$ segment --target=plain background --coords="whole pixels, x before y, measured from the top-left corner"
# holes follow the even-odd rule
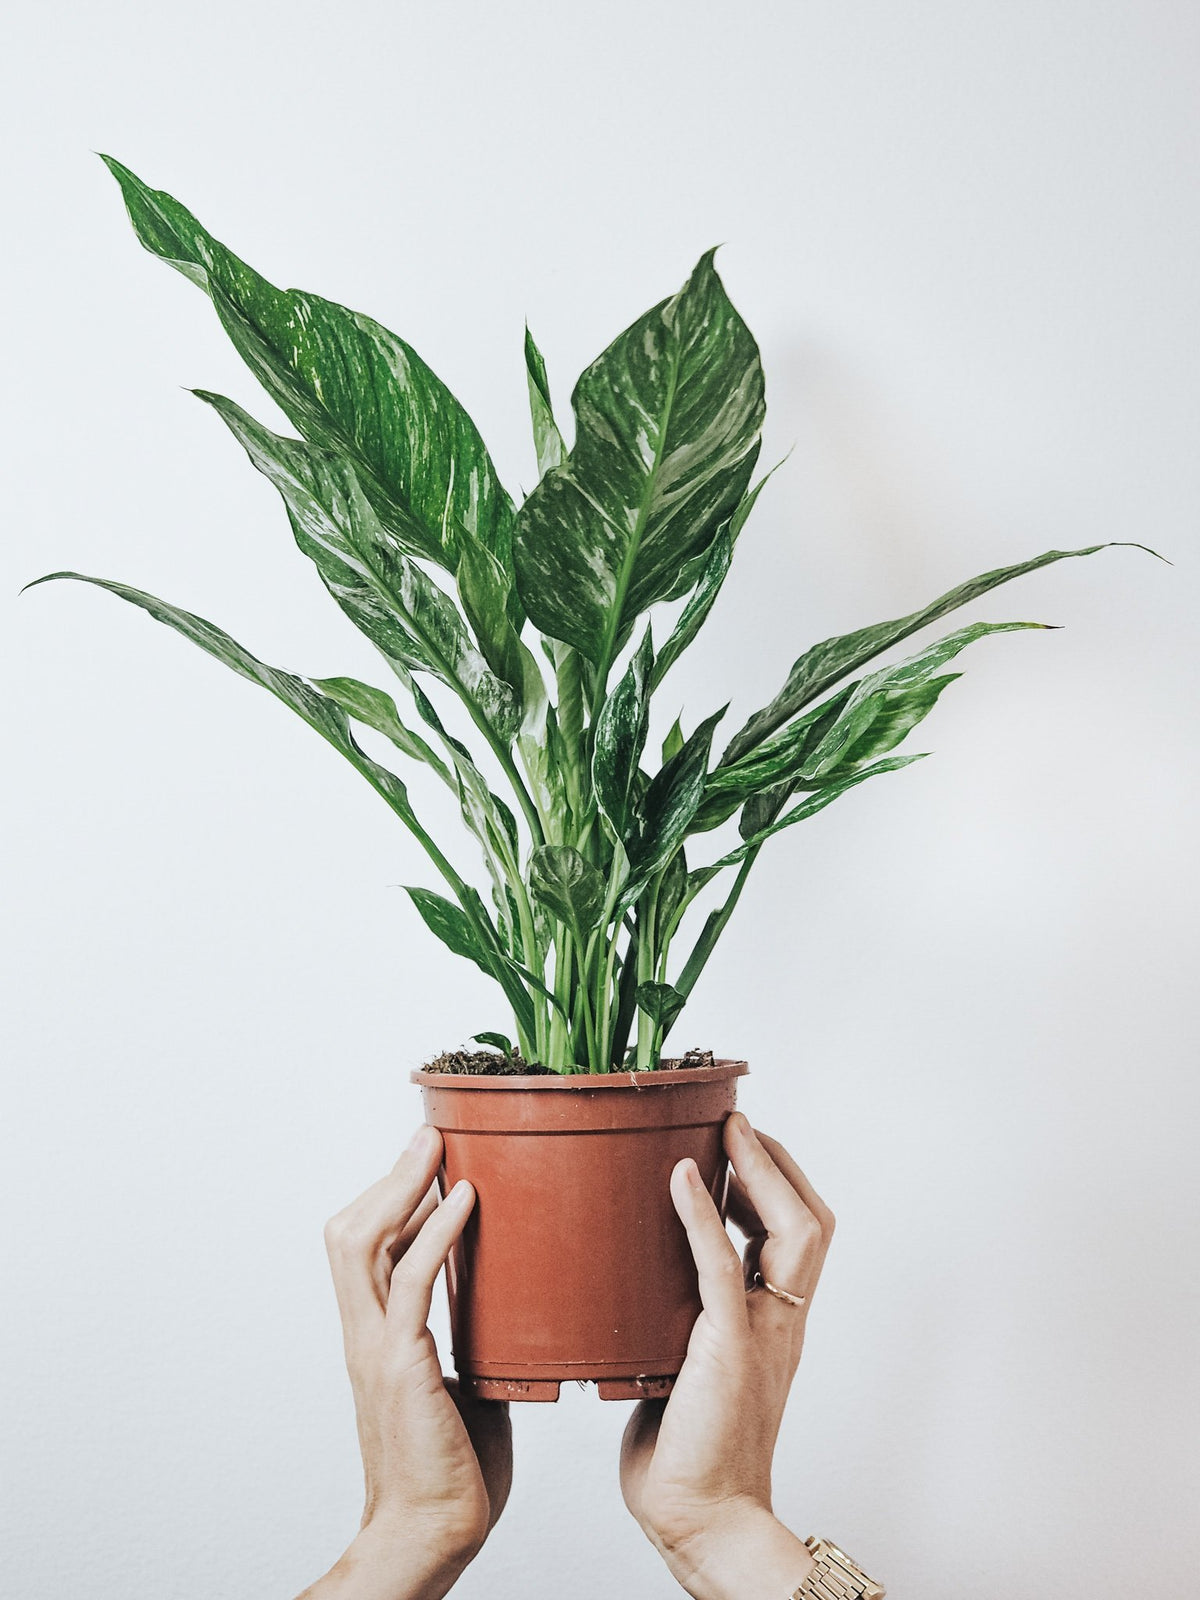
[[[474,414],[513,490],[532,481],[519,341],[529,315],[562,409],[579,369],[720,240],[720,270],[763,347],[770,411],[765,463],[793,451],[758,508],[706,638],[665,698],[693,721],[732,696],[731,725],[768,698],[806,644],[919,606],[970,574],[1054,547],[1143,539],[1176,563],[1114,549],[999,590],[961,618],[1049,620],[1064,631],[985,640],[913,744],[935,758],[854,793],[763,858],[679,1041],[750,1058],[743,1105],[796,1152],[841,1222],[777,1460],[777,1509],[799,1530],[838,1538],[902,1600],[1175,1592],[1197,1566],[1196,822],[1200,15],[1187,3],[428,4],[43,4],[9,18],[3,98],[6,223],[3,619],[7,783],[3,1411],[4,1592],[50,1600],[291,1596],[333,1561],[357,1524],[355,1432],[321,1243],[321,1223],[389,1164],[420,1113],[406,1074],[431,1053],[505,1019],[486,982],[426,937],[398,884],[432,881],[417,849],[363,784],[282,708],[107,595],[61,586],[15,598],[20,583],[59,566],[123,578],[200,611],[270,661],[316,675],[375,669],[294,549],[274,495],[184,385],[222,389],[271,419],[200,294],[137,248],[98,149],[172,191],[261,271],[369,311],[413,341]],[[619,1500],[615,1457],[626,1410],[572,1389],[558,1406],[517,1412],[517,1483],[504,1521],[460,1588],[465,1598],[676,1593]]]

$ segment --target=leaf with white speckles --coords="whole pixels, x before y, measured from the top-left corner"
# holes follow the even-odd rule
[[[501,745],[510,745],[520,724],[523,710],[513,689],[494,675],[472,640],[453,600],[389,537],[364,493],[356,470],[344,456],[273,433],[227,398],[204,391],[196,391],[222,418],[260,472],[273,483],[284,499],[299,548],[312,560],[327,588],[349,617],[389,659],[433,674],[455,691],[473,717],[484,722]]]
[[[501,485],[478,430],[456,399],[409,345],[370,318],[321,297],[296,290],[279,291],[219,242],[171,195],[151,189],[113,158],[103,158],[121,187],[132,223],[142,244],[208,293],[238,351],[298,430],[312,443],[348,452],[359,470],[364,489],[386,529],[411,553],[426,556],[454,571],[460,528],[478,538],[511,571],[511,500]]]
[[[1052,550],[1025,562],[993,570],[965,582],[921,610],[898,619],[831,638],[810,648],[795,662],[782,689],[769,705],[751,717],[732,739],[722,758],[723,765],[739,760],[845,676],[924,627],[1004,583],[1062,559],[1085,556],[1120,544],[1158,554],[1144,546],[1125,541],[1066,551]]]
[[[742,498],[758,452],[764,407],[762,374],[757,345],[725,293],[709,251],[681,290],[633,324],[584,372],[575,389],[576,441],[566,462],[545,474],[518,514],[513,539],[518,588],[527,613],[542,633],[574,645],[605,674],[638,615],[653,603],[685,592],[695,558],[703,554]]]
[[[537,456],[539,477],[544,475],[547,471],[560,465],[566,454],[565,445],[553,414],[548,381],[544,360],[527,325],[524,345],[532,425]]]

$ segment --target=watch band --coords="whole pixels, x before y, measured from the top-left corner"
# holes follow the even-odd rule
[[[794,1592],[790,1600],[882,1600],[885,1595],[884,1587],[870,1579],[844,1551],[830,1541],[812,1535],[804,1541],[813,1556],[816,1564],[803,1583]]]

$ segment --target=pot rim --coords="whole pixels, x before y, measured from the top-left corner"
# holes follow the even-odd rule
[[[436,1073],[423,1068],[411,1071],[409,1076],[412,1083],[433,1088],[512,1091],[631,1089],[638,1092],[654,1088],[669,1088],[678,1084],[715,1082],[748,1074],[750,1065],[743,1059],[721,1058],[710,1067],[667,1068],[648,1071],[626,1070],[601,1074],[570,1074],[504,1075]]]

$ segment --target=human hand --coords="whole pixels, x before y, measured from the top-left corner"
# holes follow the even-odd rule
[[[671,1193],[696,1261],[703,1309],[692,1332],[684,1365],[667,1401],[641,1401],[626,1427],[621,1456],[621,1484],[626,1503],[681,1585],[698,1600],[786,1595],[802,1582],[814,1564],[805,1545],[776,1520],[771,1509],[771,1460],[786,1401],[801,1356],[807,1315],[833,1232],[834,1218],[782,1145],[754,1131],[744,1116],[736,1112],[726,1123],[724,1140],[731,1163],[728,1215],[748,1239],[744,1262],[738,1255],[693,1161],[680,1161],[671,1175]],[[759,1271],[772,1284],[805,1299],[796,1307],[753,1285]]]
[[[353,1389],[365,1481],[365,1505],[360,1532],[338,1564],[299,1600],[440,1600],[479,1549],[506,1502],[512,1476],[511,1432],[506,1404],[468,1399],[443,1375],[435,1343],[427,1325],[436,1278],[470,1214],[476,1196],[469,1183],[459,1183],[439,1205],[433,1183],[443,1152],[438,1130],[424,1126],[417,1133],[393,1170],[327,1224],[325,1236],[343,1328],[346,1359]]]

